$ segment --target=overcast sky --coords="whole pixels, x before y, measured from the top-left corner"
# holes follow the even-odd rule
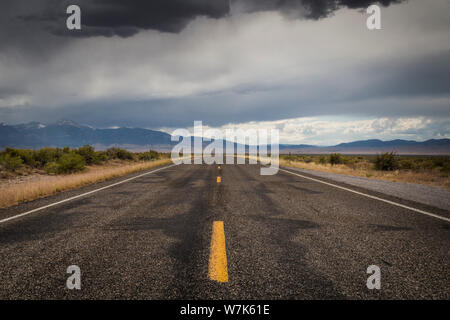
[[[0,122],[17,123],[32,121],[53,122],[63,118],[98,127],[126,126],[159,129],[167,131],[180,127],[192,127],[194,120],[202,120],[206,126],[221,128],[240,127],[279,128],[282,143],[309,143],[325,145],[368,138],[425,140],[431,138],[450,138],[450,0],[380,1],[382,30],[368,30],[366,24],[367,14],[365,10],[373,0],[227,0],[125,1],[116,0],[64,1],[57,0],[35,1],[1,0],[0,5]],[[69,31],[66,27],[66,9],[69,4],[78,4],[81,8],[82,30]]]

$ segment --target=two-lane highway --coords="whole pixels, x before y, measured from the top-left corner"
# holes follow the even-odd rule
[[[281,171],[275,176],[261,176],[258,165],[180,165],[170,167],[0,224],[0,298],[65,299],[93,298],[100,299],[238,299],[433,298],[450,299],[450,260],[449,255],[450,225],[447,221]],[[0,220],[108,185],[111,181],[0,211]],[[370,290],[366,287],[367,269],[372,264],[381,268],[381,290]],[[81,268],[81,290],[66,289],[67,269],[72,264]],[[449,212],[427,208],[440,216],[449,217]],[[402,201],[413,208],[418,205]]]

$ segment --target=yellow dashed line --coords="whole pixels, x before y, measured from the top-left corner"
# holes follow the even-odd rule
[[[221,182],[221,178],[219,175],[217,178],[217,183],[220,183]]]
[[[224,226],[223,221],[214,221],[213,226],[210,250],[209,265],[208,275],[210,280],[214,280],[218,282],[228,282],[228,277],[227,262],[225,241]]]

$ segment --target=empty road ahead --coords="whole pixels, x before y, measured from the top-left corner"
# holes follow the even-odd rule
[[[11,220],[0,223],[0,299],[32,298],[91,299],[310,299],[450,298],[450,222],[281,171],[275,176],[261,176],[257,165],[181,165],[170,167],[100,191]],[[226,264],[227,283],[210,280],[213,225],[215,221],[223,222]],[[0,220],[120,181],[124,177],[57,195],[0,211]],[[381,268],[381,290],[370,290],[366,287],[367,269],[372,264]],[[81,268],[81,290],[66,289],[67,269],[72,264]],[[448,218],[450,212],[380,195],[377,196]],[[349,187],[367,194],[377,195],[371,192]]]

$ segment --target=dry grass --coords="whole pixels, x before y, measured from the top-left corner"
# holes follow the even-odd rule
[[[346,165],[340,164],[341,165],[319,164],[312,162],[308,163],[295,161],[291,161],[280,159],[280,165],[283,166],[292,167],[336,174],[344,174],[352,176],[366,177],[366,178],[409,183],[423,184],[442,187],[450,189],[450,179],[448,175],[442,173],[438,170],[427,170],[417,172],[408,170],[385,171],[373,170],[369,164],[363,164],[357,165],[352,168]]]
[[[19,204],[20,203],[55,194],[59,192],[79,187],[135,172],[141,171],[155,167],[171,163],[171,159],[164,159],[150,162],[141,162],[137,163],[129,162],[113,162],[106,165],[89,167],[86,171],[79,173],[67,175],[47,176],[49,175],[36,175],[24,181],[11,181],[0,184],[0,208]]]

